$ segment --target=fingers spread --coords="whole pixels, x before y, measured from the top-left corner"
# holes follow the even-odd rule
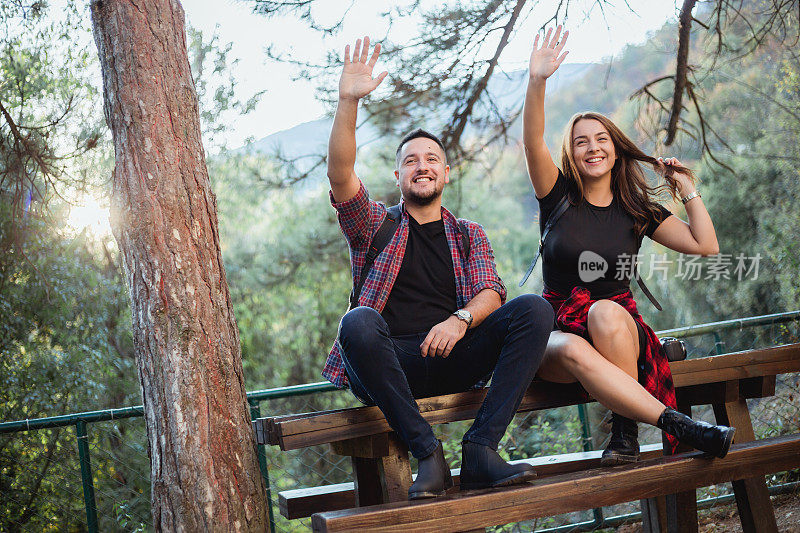
[[[369,67],[372,68],[374,67],[378,59],[380,53],[381,47],[380,43],[375,45],[374,50],[370,59],[368,63]]]
[[[552,33],[552,28],[548,28],[547,33],[546,31],[545,37],[543,43],[543,47],[549,47],[550,45],[550,37]]]
[[[374,81],[374,88],[377,88],[383,80],[388,74],[388,71],[383,71]]]
[[[361,53],[361,39],[357,39],[353,52],[352,60],[355,62],[359,60],[360,59],[358,59]]]
[[[368,58],[369,52],[369,45],[370,41],[368,36],[365,36],[363,43],[363,47],[361,55],[360,60],[362,63],[366,63]]]
[[[559,57],[556,64],[556,68],[558,68],[567,56],[569,52],[570,51],[566,51]]]
[[[569,31],[565,31],[561,39],[556,48],[557,53],[561,51],[564,47],[567,39],[569,35]]]
[[[551,48],[555,48],[558,43],[560,34],[561,34],[562,26],[558,25],[556,29],[556,32],[551,42]]]

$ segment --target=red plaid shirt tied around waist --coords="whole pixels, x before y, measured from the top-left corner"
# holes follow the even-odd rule
[[[494,289],[505,303],[506,290],[496,270],[493,251],[482,227],[474,222],[463,220],[469,232],[470,254],[468,258],[462,259],[460,232],[457,218],[446,209],[441,209],[447,241],[451,252],[455,276],[457,304],[460,309],[484,289]],[[387,214],[386,206],[370,199],[362,182],[358,193],[346,202],[336,203],[331,192],[330,197],[333,207],[337,210],[339,223],[349,245],[353,280],[357,279],[365,262],[366,254],[371,241]],[[382,312],[401,267],[409,232],[408,214],[402,205],[402,216],[397,230],[391,240],[375,260],[364,283],[358,302],[359,306],[367,306]],[[338,388],[347,387],[348,382],[342,358],[341,347],[336,339],[321,374]]]
[[[666,406],[676,408],[676,397],[669,363],[662,347],[655,333],[643,320],[639,312],[630,290],[608,299],[622,306],[641,327],[647,337],[645,351],[639,362],[642,367],[639,377],[641,385],[652,395]],[[597,300],[592,300],[588,289],[579,286],[574,288],[568,297],[545,289],[543,296],[555,310],[557,327],[562,331],[575,334],[589,340],[587,322],[589,308]],[[666,435],[674,453],[678,441],[670,435]]]

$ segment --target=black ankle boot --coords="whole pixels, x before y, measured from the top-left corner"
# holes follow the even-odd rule
[[[504,461],[496,451],[487,446],[469,442],[462,442],[462,463],[460,477],[460,490],[470,490],[511,485],[527,481],[536,477],[536,473],[532,466],[524,463],[512,465]]]
[[[408,488],[408,498],[411,500],[436,497],[444,494],[453,484],[449,467],[444,457],[441,441],[438,442],[437,448],[428,456],[419,460],[418,473],[415,482]]]
[[[667,407],[657,420],[657,427],[674,436],[680,441],[706,453],[711,456],[722,458],[727,454],[733,439],[735,428],[724,426],[716,426],[700,421],[695,421],[684,414]]]
[[[636,421],[622,416],[612,412],[612,426],[611,437],[608,446],[603,452],[601,458],[601,466],[611,466],[635,462],[639,460],[640,450],[638,440],[638,427]]]

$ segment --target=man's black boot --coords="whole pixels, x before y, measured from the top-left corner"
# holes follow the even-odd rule
[[[408,488],[408,499],[411,500],[436,497],[444,494],[453,484],[449,467],[445,460],[441,441],[438,441],[437,448],[428,456],[419,460],[418,472],[415,482]]]
[[[462,463],[460,475],[460,490],[470,490],[511,485],[527,481],[536,477],[536,473],[532,466],[524,463],[512,465],[503,460],[497,452],[490,447],[471,442],[462,442]]]
[[[611,437],[608,445],[601,455],[601,466],[611,466],[636,462],[639,460],[640,450],[638,440],[638,427],[636,421],[622,416],[616,413],[612,413],[612,424]]]
[[[718,426],[699,421],[695,421],[684,414],[667,407],[657,420],[657,427],[676,438],[683,443],[687,444],[712,456],[723,458],[727,454],[733,439],[735,428],[724,426]]]

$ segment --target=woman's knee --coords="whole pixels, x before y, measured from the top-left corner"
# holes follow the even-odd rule
[[[584,373],[592,367],[593,360],[601,356],[586,342],[580,338],[569,337],[561,341],[557,348],[557,356],[563,367],[570,371],[573,375],[578,376]]]
[[[590,306],[587,317],[587,326],[591,337],[596,340],[598,336],[607,336],[619,334],[623,332],[627,332],[628,328],[626,321],[631,318],[629,313],[625,309],[615,302],[608,300],[599,300]]]

